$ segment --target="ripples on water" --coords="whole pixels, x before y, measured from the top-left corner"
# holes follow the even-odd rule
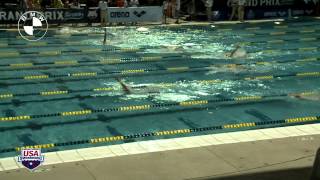
[[[152,27],[137,31],[137,27],[115,28],[106,28],[109,34],[107,44],[113,46],[124,48],[145,48],[144,53],[176,53],[181,54],[188,53],[192,58],[199,59],[226,59],[225,53],[233,50],[235,45],[243,41],[241,35],[221,34],[216,34],[218,32],[184,28],[184,30]],[[216,84],[200,84],[198,82],[188,81],[184,82],[176,82],[174,87],[164,88],[159,87],[159,93],[154,94],[142,93],[136,93],[128,95],[124,95],[118,83],[108,84],[104,83],[105,86],[117,87],[115,91],[96,95],[105,95],[107,96],[120,95],[120,99],[126,100],[133,99],[145,99],[151,96],[153,101],[158,102],[175,102],[191,100],[201,98],[208,96],[212,96],[224,94],[231,95],[260,95],[259,89],[268,91],[269,87],[261,82],[227,81]],[[286,65],[280,65],[274,65],[261,66],[249,65],[242,69],[231,70],[227,68],[211,68],[205,75],[214,77],[214,74],[220,72],[236,73],[247,72],[266,73],[275,70],[286,70]],[[250,53],[247,59],[259,59],[263,60],[270,57],[275,56],[275,54],[264,54],[260,51],[255,53]],[[93,45],[101,45],[103,40],[91,38],[82,42]],[[293,52],[287,51],[283,51],[280,55],[289,55]],[[99,29],[91,29],[91,32],[103,32]],[[256,49],[260,47],[251,45],[250,49]],[[132,86],[140,86],[140,84],[127,83]],[[155,84],[143,84],[147,86],[158,86]],[[65,29],[60,32],[67,32],[71,29]],[[71,33],[75,33],[73,30]]]
[[[107,87],[111,87],[115,90],[109,92],[96,94],[92,96],[119,96],[123,100],[133,100],[146,99],[151,97],[151,100],[156,103],[169,102],[178,102],[198,99],[201,98],[211,97],[218,95],[222,95],[233,96],[242,95],[246,96],[251,95],[261,95],[258,90],[265,90],[269,88],[260,82],[251,83],[247,82],[231,81],[224,81],[220,83],[213,84],[199,83],[199,81],[179,81],[169,88],[162,86],[159,84],[149,83],[141,84],[127,83],[128,86],[135,87],[139,86],[152,87],[152,92],[148,92],[151,89],[145,88],[136,89],[134,94],[125,94],[122,89],[122,88],[117,82],[113,82],[103,83],[103,86]],[[244,86],[247,90],[243,91]],[[157,91],[157,93],[153,92]]]

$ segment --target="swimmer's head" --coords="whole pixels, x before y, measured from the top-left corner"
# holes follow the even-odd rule
[[[237,68],[237,65],[235,64],[227,64],[223,67],[233,69]]]
[[[149,32],[149,28],[144,27],[140,27],[136,29],[138,32]]]

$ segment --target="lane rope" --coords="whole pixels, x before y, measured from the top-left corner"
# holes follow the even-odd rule
[[[47,68],[45,69],[56,68],[78,67],[85,66],[97,66],[115,64],[124,64],[135,63],[139,64],[145,62],[169,61],[182,60],[199,61],[199,59],[190,57],[184,55],[174,56],[152,56],[121,58],[106,58],[99,60],[65,60],[61,61],[43,62],[38,62],[34,63],[30,62],[24,63],[0,64],[0,71],[14,71],[27,70],[31,70],[39,68]],[[260,61],[244,63],[231,63],[227,64],[217,63],[210,64],[213,68],[214,66],[219,67],[224,66],[228,67],[237,66],[263,65],[279,64],[292,63],[305,63],[317,61],[320,61],[320,57],[313,57],[303,58],[294,60],[294,59],[267,61]],[[203,59],[206,61],[215,61],[218,59]]]
[[[266,100],[271,98],[290,97],[299,95],[310,96],[320,93],[318,92],[314,92],[310,91],[308,92],[293,93],[281,94],[266,95],[256,96],[240,96],[228,98],[218,99],[194,100],[186,101],[171,103],[167,103],[147,104],[137,105],[123,106],[106,108],[92,109],[86,109],[71,111],[53,113],[47,114],[25,115],[14,116],[0,117],[0,122],[13,121],[27,120],[43,118],[55,117],[78,116],[87,116],[93,114],[99,113],[114,112],[124,112],[139,111],[143,111],[155,109],[162,109],[165,107],[182,107],[201,106],[221,102],[242,102],[257,101]],[[48,92],[44,93],[48,95]]]
[[[200,133],[209,132],[220,131],[226,129],[226,130],[239,129],[255,129],[262,128],[268,126],[277,126],[281,125],[288,126],[310,123],[314,123],[319,122],[320,116],[306,116],[302,117],[298,117],[283,119],[258,122],[253,121],[240,123],[228,124],[195,128],[179,129],[158,131],[154,132],[147,132],[124,135],[109,136],[101,137],[94,137],[87,139],[71,141],[51,143],[41,144],[37,144],[31,145],[0,149],[0,153],[18,152],[23,149],[32,148],[51,149],[57,147],[62,147],[78,145],[89,144],[93,145],[94,144],[103,143],[118,142],[122,142],[126,140],[141,139],[149,137],[163,137],[175,135],[176,136],[184,136],[188,134],[196,134]]]

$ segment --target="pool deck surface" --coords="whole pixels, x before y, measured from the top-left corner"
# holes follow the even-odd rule
[[[0,180],[31,180],[44,179],[48,180],[65,179],[87,180],[134,179],[140,180],[144,179],[148,180],[153,179],[165,180],[196,179],[194,180],[211,179],[246,174],[285,170],[297,168],[288,174],[284,174],[277,176],[276,180],[287,179],[293,180],[297,179],[301,180],[308,179],[311,172],[311,167],[314,161],[316,152],[320,144],[320,124],[306,125],[257,130],[229,133],[223,134],[234,140],[223,137],[224,141],[229,141],[218,144],[201,146],[200,140],[196,145],[185,143],[191,139],[180,138],[164,140],[158,140],[158,145],[163,141],[177,142],[170,145],[172,147],[177,147],[173,150],[165,150],[146,153],[121,146],[125,152],[124,154],[106,158],[77,161],[66,163],[43,165],[33,172],[23,169],[8,170],[0,172]],[[221,140],[221,136],[213,135],[195,136],[204,140],[214,137]],[[259,177],[259,180],[272,179],[269,173],[269,177]],[[141,142],[137,142],[142,148],[147,149]],[[247,177],[243,179],[257,179],[256,175],[252,178]],[[259,140],[250,140],[248,137],[254,137]],[[244,138],[245,133],[249,136]],[[279,136],[276,138],[271,136]]]

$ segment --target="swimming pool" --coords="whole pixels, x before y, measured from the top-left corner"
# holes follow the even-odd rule
[[[0,72],[0,97],[1,121],[0,134],[3,140],[0,144],[0,157],[16,155],[21,147],[41,147],[45,152],[154,139],[206,134],[309,123],[316,123],[319,119],[319,102],[311,99],[317,97],[320,85],[319,42],[320,20],[309,21],[253,23],[229,25],[190,25],[168,26],[151,26],[145,29],[134,27],[107,27],[107,45],[102,47],[103,30],[98,28],[66,28],[50,30],[46,38],[39,42],[31,43],[21,39],[16,31],[8,31],[4,30],[0,32]],[[248,58],[233,59],[225,57],[225,53],[233,50],[237,43],[248,51]],[[115,80],[118,76],[133,89],[133,94],[126,94],[119,83]],[[308,98],[300,99],[293,96],[302,93]]]

